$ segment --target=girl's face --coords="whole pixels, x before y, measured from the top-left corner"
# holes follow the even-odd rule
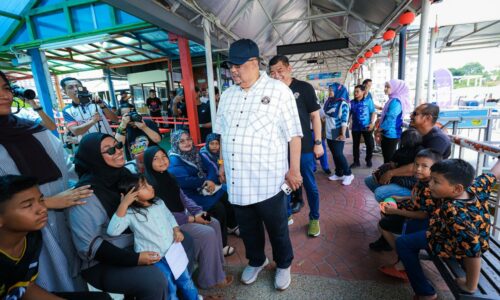
[[[100,150],[104,160],[107,165],[114,168],[120,168],[124,166],[125,162],[123,152],[123,143],[121,148],[116,147],[118,143],[113,137],[107,137],[102,140]],[[113,154],[109,154],[109,152],[114,152]]]
[[[192,150],[193,146],[193,141],[191,137],[187,134],[183,133],[185,134],[182,134],[180,139],[179,142],[179,149],[183,152],[188,152]]]
[[[356,100],[361,100],[363,98],[364,94],[364,92],[359,88],[355,88],[354,92],[354,96]]]
[[[384,91],[385,94],[388,95],[391,93],[391,89],[390,84],[386,82],[385,84]]]
[[[209,148],[210,152],[214,154],[219,153],[220,147],[219,141],[218,140],[214,140],[209,143]]]
[[[328,90],[328,95],[329,97],[333,97],[334,95],[334,94],[333,90],[330,86]]]
[[[152,166],[153,170],[157,172],[164,172],[168,169],[169,165],[169,160],[166,154],[162,151],[158,151],[155,155],[153,159]]]
[[[12,91],[8,83],[1,76],[0,78],[0,115],[7,115],[11,113],[11,107],[13,100],[13,96]]]
[[[144,205],[149,205],[148,201],[153,199],[155,197],[155,193],[154,188],[146,181],[148,180],[142,180],[140,184],[138,189],[137,190],[138,194],[137,195],[137,201]]]

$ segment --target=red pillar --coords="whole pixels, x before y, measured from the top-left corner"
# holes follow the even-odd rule
[[[182,77],[181,83],[182,83],[184,90],[185,99],[186,103],[189,127],[190,134],[192,138],[195,145],[200,143],[200,131],[198,118],[197,109],[195,101],[195,90],[194,81],[190,51],[188,40],[185,37],[177,36],[178,47],[179,49]]]

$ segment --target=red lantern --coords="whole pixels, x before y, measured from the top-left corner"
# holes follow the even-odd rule
[[[388,29],[383,35],[383,39],[386,41],[392,40],[395,37],[396,33],[393,29]]]
[[[399,17],[399,24],[403,25],[407,25],[412,23],[413,22],[415,18],[415,14],[413,12],[409,11],[408,11],[404,13]]]
[[[360,64],[359,63],[355,63],[353,66],[354,69],[358,69],[360,66]]]
[[[373,52],[371,50],[367,50],[364,55],[366,59],[367,58],[371,58],[373,56]]]
[[[351,73],[355,72],[353,71],[355,70],[351,67],[352,68],[348,71]]]
[[[359,57],[361,58],[358,58],[357,62],[360,64],[363,64],[365,62],[365,58],[363,57]]]
[[[376,54],[380,53],[382,49],[382,46],[378,44],[376,45],[372,48],[373,53]]]

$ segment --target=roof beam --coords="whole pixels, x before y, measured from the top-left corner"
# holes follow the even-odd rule
[[[464,35],[446,43],[446,46],[462,39],[469,36],[481,31],[497,24],[500,23],[500,21],[495,21],[490,24],[484,26],[480,28],[477,27],[477,23],[475,23],[474,29],[471,33]]]
[[[107,3],[139,18],[157,26],[162,29],[168,32],[183,36],[204,46],[204,35],[202,30],[198,27],[192,24],[187,20],[179,16],[160,4],[154,1],[119,0],[103,0],[103,2]],[[228,45],[221,40],[212,37],[212,47],[217,48],[224,48]]]
[[[8,18],[13,19],[20,21],[22,20],[22,17],[18,15],[10,13],[11,12],[8,12],[0,10],[0,16],[3,16]]]
[[[348,32],[348,24],[349,14],[351,13],[353,5],[354,5],[355,0],[351,0],[350,2],[347,11],[348,13],[345,17],[344,15],[343,26],[343,30],[344,32]]]
[[[355,13],[343,4],[337,0],[330,0],[328,1],[338,6],[342,9],[350,12],[348,14],[357,19],[367,26],[373,30],[376,30],[377,28],[377,27],[363,19],[362,17]]]
[[[106,42],[110,43],[115,44],[139,53],[147,57],[151,58],[153,57],[149,57],[148,54],[157,56],[161,56],[161,54],[156,52],[138,47],[126,44],[127,43],[123,43],[116,40],[110,40]]]
[[[336,12],[328,13],[313,15],[308,16],[294,19],[290,19],[280,20],[273,21],[273,24],[279,24],[295,22],[304,21],[310,21],[324,19],[332,17],[342,16],[347,15],[347,12],[343,11],[341,12]]]
[[[282,35],[278,30],[274,23],[273,24],[273,20],[269,13],[265,8],[262,3],[261,0],[257,0],[258,2],[265,14],[275,31],[277,32],[280,39],[283,44],[285,44],[286,43]]]
[[[254,3],[254,0],[247,0],[243,6],[237,13],[234,17],[231,18],[231,20],[226,26],[226,27],[229,31],[237,22],[250,5]]]
[[[153,63],[168,61],[169,59],[165,57],[160,58],[154,59],[149,60],[135,61],[124,63],[119,64],[115,64],[109,65],[110,68],[114,68],[127,67],[141,65]]]

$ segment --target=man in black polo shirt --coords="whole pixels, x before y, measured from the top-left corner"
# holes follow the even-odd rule
[[[198,119],[200,128],[201,142],[204,143],[207,135],[211,133],[212,131],[211,114],[209,101],[205,103],[201,101],[201,92],[199,88],[195,86],[196,96],[196,102],[198,115]]]
[[[270,74],[272,78],[279,80],[286,84],[292,91],[295,97],[300,120],[303,134],[301,150],[300,170],[303,178],[303,183],[306,193],[310,210],[309,217],[310,220],[308,230],[308,236],[319,236],[320,232],[319,217],[319,193],[314,175],[313,166],[315,163],[315,157],[321,157],[324,152],[321,141],[321,123],[319,111],[320,107],[317,101],[315,90],[309,83],[295,79],[291,76],[292,70],[287,57],[282,55],[274,56],[270,61]],[[312,123],[315,136],[319,138],[313,142],[310,127]]]

